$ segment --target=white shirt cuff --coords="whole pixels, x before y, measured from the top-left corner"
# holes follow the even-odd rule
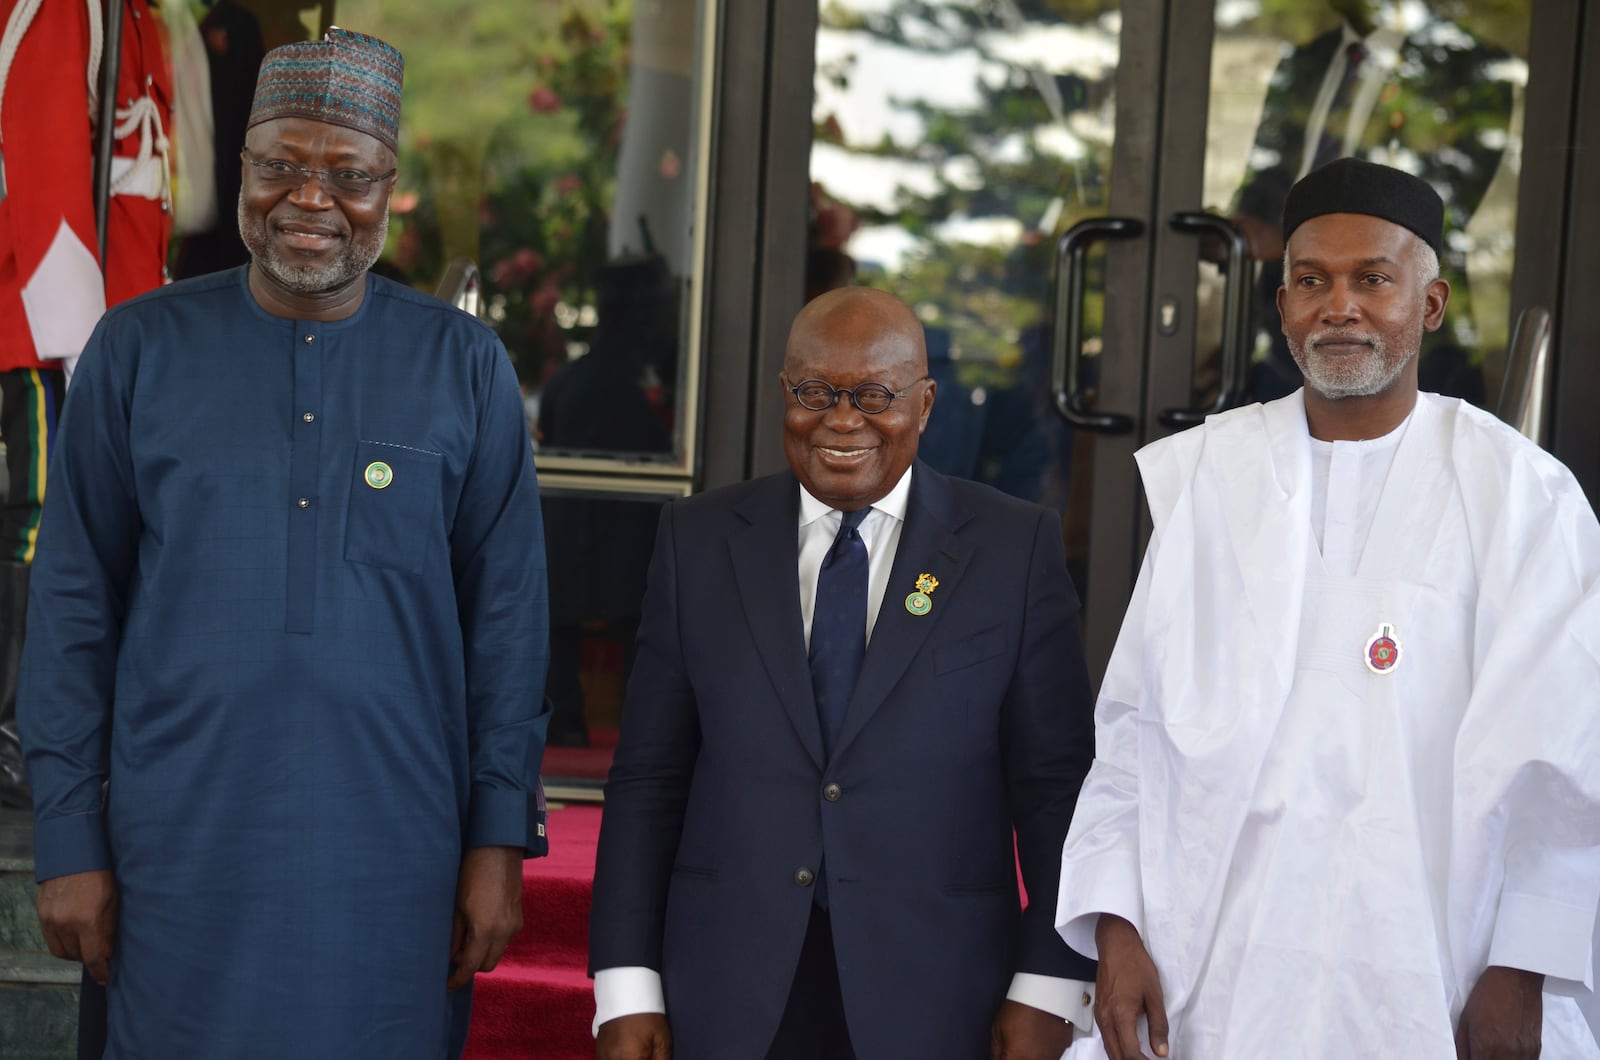
[[[1091,1033],[1093,1029],[1093,983],[1031,973],[1017,972],[1005,997],[1009,1000],[1051,1013],[1074,1025],[1079,1032]]]
[[[666,1014],[660,972],[640,965],[597,970],[594,977],[596,1011],[591,1033],[597,1036],[600,1024],[622,1016],[645,1013]]]
[[[1592,987],[1590,947],[1595,915],[1593,908],[1575,906],[1536,895],[1507,893],[1502,895],[1487,963],[1546,975],[1546,991],[1569,994]],[[1565,980],[1567,986],[1550,980]]]

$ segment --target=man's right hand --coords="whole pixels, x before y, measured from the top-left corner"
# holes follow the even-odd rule
[[[1139,1040],[1137,1024],[1141,1015],[1148,1019],[1150,1044],[1158,1057],[1168,1057],[1168,1024],[1158,972],[1136,929],[1125,919],[1109,914],[1101,914],[1096,925],[1096,943],[1099,952],[1095,1007],[1095,1016],[1109,1060],[1140,1060],[1144,1055]]]
[[[618,1017],[601,1024],[598,1030],[596,1045],[596,1060],[671,1060],[672,1054],[671,1032],[665,1015],[657,1013],[640,1013]]]
[[[92,978],[104,988],[110,979],[109,960],[112,955],[118,908],[118,890],[112,871],[98,870],[56,877],[40,883],[36,906],[43,936],[51,953],[59,958],[83,963]]]

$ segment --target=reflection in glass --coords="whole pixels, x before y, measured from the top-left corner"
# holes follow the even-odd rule
[[[236,153],[242,147],[259,67],[266,51],[288,43],[310,39],[316,34],[321,3],[292,0],[215,0],[198,23],[199,37],[205,50],[211,114],[211,173],[217,210],[189,224],[181,213],[175,218],[173,276],[178,279],[206,274],[245,264],[250,258],[239,234],[235,205],[241,189],[241,169]]]
[[[402,142],[384,269],[431,292],[453,258],[477,261],[484,279],[484,317],[502,338],[518,371],[541,455],[580,455],[649,463],[682,462],[682,356],[687,315],[681,311],[695,269],[693,230],[701,0],[574,0],[532,5],[516,0],[340,0],[338,22],[385,38],[407,56]],[[553,392],[560,407],[548,415],[541,406]],[[599,409],[601,415],[580,423],[582,412]]]
[[[906,2],[902,0],[839,0],[822,5],[817,51],[807,297],[852,281],[883,287],[912,304],[926,325],[931,374],[940,385],[934,411],[919,450],[924,460],[947,473],[984,481],[1016,495],[1065,509],[1074,437],[1052,409],[1048,388],[1050,283],[1055,239],[1073,222],[1106,211],[1120,19],[1116,2]],[[1087,361],[1093,375],[1101,314],[1098,285],[1090,284]]]
[[[1440,270],[1452,289],[1445,327],[1425,338],[1419,372],[1422,387],[1484,404],[1497,394],[1509,324],[1509,294],[1529,10],[1481,0],[1332,0],[1293,7],[1243,0],[1218,0],[1205,185],[1208,203],[1232,202],[1230,213],[1260,264],[1255,303],[1256,340],[1250,398],[1264,400],[1290,392],[1301,383],[1278,326],[1274,297],[1282,277],[1281,206],[1288,188],[1312,167],[1350,154],[1407,170],[1432,183],[1446,203],[1446,243]],[[1211,373],[1203,351],[1196,385]]]
[[[677,333],[673,293],[665,259],[655,255],[611,261],[597,270],[594,286],[596,317],[586,353],[554,370],[539,401],[536,436],[544,448],[577,455],[605,455],[618,449],[633,454],[671,454],[672,434],[666,408],[646,390],[645,380],[659,380],[675,358]]]
[[[621,695],[632,661],[647,571],[661,508],[666,498],[610,495],[565,490],[545,482],[541,489],[548,564],[552,656],[545,690],[553,708],[548,737],[550,746],[588,746],[591,727],[614,731],[620,722]]]

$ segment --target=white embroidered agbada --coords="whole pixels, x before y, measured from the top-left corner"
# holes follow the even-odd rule
[[[1334,451],[1322,548],[1313,532],[1313,461],[1301,394],[1235,411],[1141,450],[1138,459],[1156,529],[1097,704],[1097,753],[1064,848],[1057,926],[1072,947],[1093,956],[1096,913],[1117,913],[1137,926],[1161,974],[1175,1060],[1344,1057],[1454,1060],[1453,1026],[1478,975],[1491,963],[1543,972],[1546,977],[1544,1055],[1561,1060],[1600,1057],[1600,1051],[1569,994],[1592,986],[1590,940],[1600,888],[1600,529],[1573,476],[1553,458],[1471,405],[1425,393],[1389,448],[1354,466]],[[1368,644],[1387,623],[1401,659],[1386,673],[1368,669]],[[1364,512],[1350,469],[1388,469]],[[1104,1056],[1098,1038],[1079,1041],[1068,1057]]]

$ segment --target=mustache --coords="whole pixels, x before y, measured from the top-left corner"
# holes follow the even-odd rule
[[[348,230],[343,226],[332,222],[324,216],[296,214],[280,215],[272,218],[272,225],[281,228],[287,225],[293,225],[321,232],[326,232],[341,235],[348,235]]]
[[[1329,328],[1313,332],[1305,337],[1304,346],[1313,349],[1326,343],[1359,343],[1380,349],[1384,344],[1378,335],[1355,328]]]

